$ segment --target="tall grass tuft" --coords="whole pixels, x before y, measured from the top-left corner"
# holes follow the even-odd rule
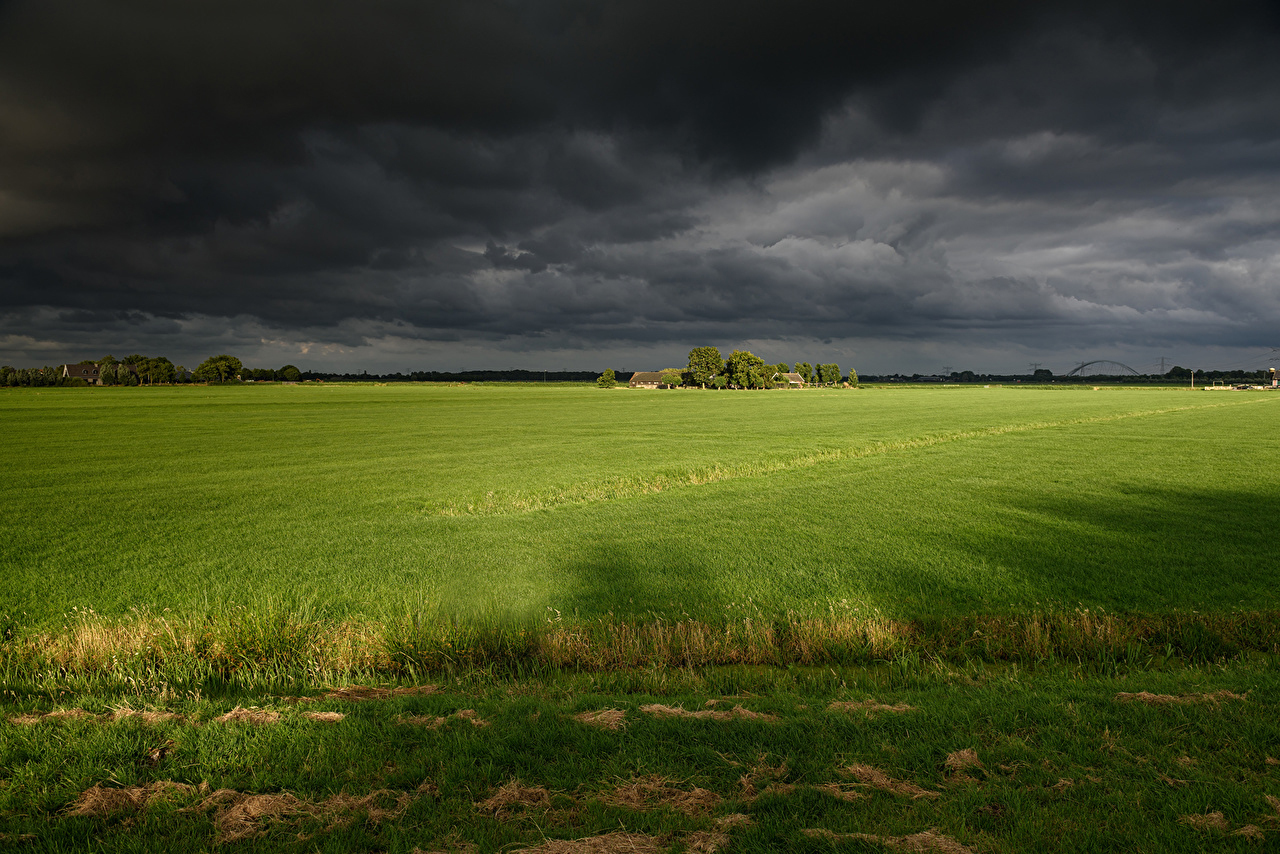
[[[657,667],[681,668],[728,665],[856,665],[930,661],[956,663],[1011,662],[1026,666],[1062,661],[1099,669],[1158,666],[1176,659],[1194,663],[1221,662],[1257,654],[1280,655],[1280,611],[1108,615],[1092,610],[900,620],[836,612],[818,618],[795,615],[742,617],[717,621],[690,619],[629,621],[606,619],[544,623],[460,621],[411,616],[383,623],[329,620],[305,611],[268,608],[259,612],[239,608],[224,616],[185,620],[139,611],[111,620],[85,610],[73,613],[59,632],[10,632],[0,644],[0,676],[8,689],[73,683],[139,690],[212,690],[218,687],[300,687],[361,678],[422,679],[432,675],[481,671],[522,676],[557,670],[620,671]]]

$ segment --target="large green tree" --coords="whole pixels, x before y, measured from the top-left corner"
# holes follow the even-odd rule
[[[298,382],[301,378],[299,369],[292,365],[285,365],[276,372],[277,378],[283,381],[290,382]]]
[[[601,388],[614,388],[617,384],[616,373],[611,369],[607,369],[596,379],[597,386]]]
[[[725,365],[724,360],[718,348],[711,346],[693,348],[689,354],[688,370],[692,377],[693,384],[704,387],[712,383],[713,379],[724,372]]]
[[[770,380],[766,373],[766,366],[763,360],[748,351],[742,351],[734,350],[726,361],[725,371],[729,383],[740,388],[759,389],[771,384]]]
[[[819,381],[825,385],[838,385],[841,381],[841,370],[838,364],[832,363],[819,364],[817,368]]]
[[[243,369],[243,366],[239,359],[229,355],[221,354],[207,359],[199,365],[193,374],[193,380],[205,382],[225,382],[236,378]]]

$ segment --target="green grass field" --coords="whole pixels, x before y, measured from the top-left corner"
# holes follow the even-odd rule
[[[746,607],[767,613],[827,611],[833,602],[894,616],[947,615],[1055,607],[1136,610],[1275,608],[1280,602],[1280,567],[1274,557],[1280,507],[1280,468],[1269,460],[1280,395],[1215,395],[1178,390],[992,388],[736,393],[602,391],[591,388],[375,386],[315,386],[7,391],[0,395],[0,429],[7,458],[0,477],[0,608],[27,625],[56,625],[74,606],[113,616],[143,607],[191,616],[266,603],[376,620],[414,613],[525,620],[560,614],[718,618]]]
[[[734,393],[605,391],[576,387],[306,385],[0,391],[0,631],[0,849],[25,851],[534,852],[544,854],[879,851],[1256,851],[1280,839],[1280,575],[1275,558],[1280,472],[1268,457],[1280,396],[1143,389],[970,388]]]

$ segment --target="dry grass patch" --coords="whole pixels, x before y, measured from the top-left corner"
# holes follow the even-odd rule
[[[1245,825],[1238,829],[1232,832],[1232,836],[1242,836],[1254,840],[1261,840],[1265,839],[1266,835],[1261,829],[1254,825]]]
[[[729,710],[704,709],[696,711],[688,711],[681,707],[674,707],[661,704],[651,704],[639,707],[641,712],[657,717],[671,717],[704,719],[724,721],[735,719],[756,720],[771,723],[778,723],[782,720],[777,716],[772,714],[755,712],[738,705]]]
[[[394,688],[385,688],[366,686],[350,685],[328,691],[323,695],[326,699],[356,702],[368,700],[379,700],[407,696],[420,696],[432,694],[438,691],[438,686],[433,685],[410,686]]]
[[[831,796],[839,800],[849,802],[867,798],[865,794],[854,790],[845,785],[835,782],[817,785],[815,789]]]
[[[191,794],[208,790],[207,784],[199,787],[168,781],[160,781],[143,786],[116,788],[107,788],[97,784],[82,793],[66,811],[66,815],[100,817],[107,816],[126,811],[138,811],[157,799]]]
[[[346,717],[344,713],[330,711],[328,712],[308,712],[304,713],[304,717],[310,720],[319,722],[334,723],[341,721]]]
[[[126,719],[137,719],[151,725],[173,721],[182,722],[183,716],[175,713],[158,711],[140,711],[125,707],[113,709],[113,720],[118,721]]]
[[[722,850],[729,842],[728,834],[716,831],[696,831],[687,835],[684,841],[686,854],[713,854]]]
[[[68,709],[54,711],[46,713],[33,713],[11,717],[9,721],[14,724],[21,725],[33,725],[52,720],[70,720],[93,719],[97,716],[83,709]]]
[[[913,799],[928,798],[936,798],[940,796],[938,792],[924,789],[911,782],[892,778],[871,766],[862,764],[856,764],[847,767],[844,771],[853,776],[863,785],[872,787],[898,795],[908,796]]]
[[[949,753],[944,764],[945,770],[949,777],[950,782],[958,784],[974,782],[975,778],[970,776],[968,772],[972,769],[985,774],[985,769],[975,750],[970,747]]]
[[[582,712],[573,716],[576,721],[590,726],[615,731],[622,729],[626,724],[626,713],[622,710],[610,708],[596,711]]]
[[[542,787],[526,787],[517,779],[513,779],[497,790],[492,796],[474,805],[479,809],[493,813],[495,817],[503,818],[509,815],[515,807],[549,809],[551,805],[549,791]]]
[[[828,707],[829,711],[849,712],[860,711],[864,712],[867,718],[872,718],[877,713],[881,712],[902,713],[915,710],[912,706],[903,703],[893,704],[885,704],[870,699],[857,702],[845,701],[831,702]]]
[[[1136,693],[1122,692],[1117,693],[1115,700],[1119,702],[1134,702],[1154,706],[1183,705],[1202,703],[1217,705],[1226,700],[1246,701],[1247,695],[1237,694],[1227,690],[1221,690],[1216,692],[1178,695],[1153,694],[1145,691]]]
[[[837,833],[824,829],[804,829],[803,833],[809,837],[826,839],[835,842],[858,840],[880,845],[897,851],[916,852],[942,852],[942,854],[972,854],[972,849],[932,829],[920,833],[903,836],[881,836],[863,833]]]
[[[513,854],[658,854],[666,847],[659,838],[642,834],[636,834],[620,831],[576,840],[548,840],[540,845],[531,848],[521,849]]]
[[[434,716],[430,715],[420,716],[398,716],[394,719],[395,723],[406,725],[421,726],[430,729],[439,729],[452,719],[465,720],[475,727],[487,727],[491,723],[478,717],[478,713],[472,709],[464,709],[447,716]]]
[[[1215,811],[1207,814],[1201,814],[1179,815],[1178,822],[1203,831],[1225,831],[1229,828],[1223,813]]]
[[[231,711],[214,719],[215,723],[243,722],[257,725],[275,723],[279,721],[280,713],[253,707],[247,709],[237,706]]]
[[[790,772],[787,763],[784,759],[779,765],[774,766],[767,763],[765,755],[761,755],[751,770],[740,777],[739,784],[743,791],[743,800],[752,801],[764,794],[789,794],[794,790],[794,786],[774,782],[785,777]],[[764,789],[758,788],[764,783]]]
[[[301,813],[307,804],[289,793],[269,794],[248,794],[230,789],[221,789],[212,793],[199,804],[187,809],[196,812],[214,811],[214,824],[217,835],[216,840],[219,844],[257,837],[264,834],[266,821],[291,817]]]
[[[721,802],[720,796],[708,790],[696,787],[690,790],[685,790],[669,785],[669,781],[655,774],[619,785],[600,799],[606,804],[641,811],[667,806],[690,816],[711,813]]]

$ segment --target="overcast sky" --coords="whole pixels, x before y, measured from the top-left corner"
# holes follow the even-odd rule
[[[466,368],[649,369],[681,364],[693,345],[750,349],[770,361],[836,362],[863,372],[1028,371],[1033,361],[1060,373],[1087,359],[1113,359],[1153,371],[1162,357],[1191,368],[1267,367],[1280,344],[1280,8],[1273,2],[750,2],[439,0],[0,1],[0,362],[23,366],[141,352],[188,365],[225,351],[254,366],[381,371]]]

